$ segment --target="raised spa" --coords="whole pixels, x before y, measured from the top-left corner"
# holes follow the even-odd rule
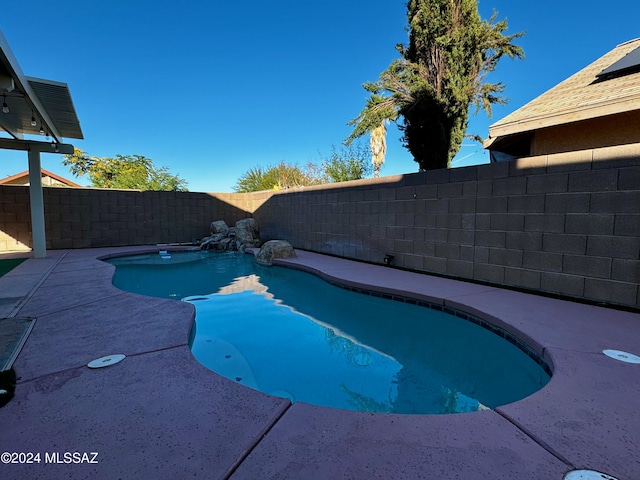
[[[401,297],[385,298],[374,292],[356,292],[330,284],[312,274],[281,267],[265,267],[256,264],[251,255],[234,252],[212,253],[200,251],[129,256],[108,260],[117,267],[113,282],[120,289],[142,294],[191,302],[197,310],[190,343],[193,354],[206,367],[232,380],[265,393],[317,405],[362,411],[416,414],[457,413],[492,408],[522,399],[543,387],[550,379],[549,370],[536,354],[510,335],[462,312],[446,313],[411,299]]]

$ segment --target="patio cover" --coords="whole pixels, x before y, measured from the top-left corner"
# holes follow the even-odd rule
[[[35,259],[46,257],[46,245],[40,156],[41,152],[49,153],[70,154],[74,151],[73,145],[64,143],[63,138],[84,139],[67,84],[60,82],[25,76],[22,71],[2,32],[0,30],[0,100],[6,103],[9,109],[7,113],[0,111],[0,132],[4,131],[8,136],[0,137],[0,148],[28,151],[33,251]],[[48,137],[48,141],[41,140]]]

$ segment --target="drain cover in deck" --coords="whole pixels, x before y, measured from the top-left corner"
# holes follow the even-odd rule
[[[609,357],[623,362],[636,364],[640,364],[640,357],[636,355],[627,352],[616,350],[612,350],[608,349],[601,352]]]
[[[123,360],[126,356],[122,354],[114,354],[110,355],[96,359],[86,365],[90,368],[101,368],[113,365]]]
[[[564,476],[564,480],[617,480],[616,478],[606,474],[599,472],[591,470],[574,470],[569,472]]]

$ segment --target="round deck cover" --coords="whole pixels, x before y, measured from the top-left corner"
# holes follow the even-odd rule
[[[603,354],[609,357],[623,362],[636,364],[640,364],[640,357],[636,355],[627,352],[616,350],[606,349],[608,350],[603,350]]]
[[[126,356],[122,354],[114,354],[95,359],[86,365],[90,368],[101,368],[113,365],[123,360]]]

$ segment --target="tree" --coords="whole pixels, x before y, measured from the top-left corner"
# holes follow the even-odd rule
[[[71,173],[77,176],[88,175],[93,187],[100,188],[133,189],[159,191],[187,191],[187,182],[176,175],[172,175],[166,167],[155,167],[152,160],[140,155],[132,155],[124,156],[119,154],[114,158],[101,158],[91,156],[79,149],[74,149],[74,154],[63,156],[63,164],[70,167]]]
[[[385,122],[384,120],[370,132],[370,147],[374,172],[374,178],[378,178],[380,170],[385,161],[386,149],[386,129]]]
[[[318,177],[317,168],[311,163],[307,165],[306,169],[302,169],[296,165],[290,165],[282,161],[278,164],[264,169],[260,166],[254,167],[249,170],[242,175],[234,187],[234,192],[248,192],[275,189],[275,190],[284,189],[292,187],[312,185],[322,183],[322,179]]]
[[[401,130],[404,146],[410,151],[421,170],[447,167],[459,149],[466,132],[470,107],[474,103],[477,112],[483,109],[490,117],[492,104],[505,104],[507,100],[500,95],[506,86],[501,83],[487,83],[486,76],[495,69],[499,60],[505,55],[511,58],[524,58],[524,51],[512,42],[523,36],[524,32],[505,36],[507,25],[506,19],[496,23],[496,12],[488,21],[480,19],[477,0],[409,0],[407,5],[409,44],[397,46],[401,58],[392,62],[376,81],[362,85],[371,94],[361,114],[348,123],[355,127],[346,144],[367,133],[371,133],[385,121],[396,121],[402,116]]]
[[[365,147],[359,144],[353,144],[346,148],[343,147],[339,152],[333,145],[331,155],[322,161],[322,175],[327,183],[348,181],[361,179],[371,174],[372,166],[368,161],[368,153]]]
[[[278,190],[292,187],[307,186],[361,179],[370,174],[372,169],[367,159],[367,150],[359,143],[342,148],[339,152],[333,145],[331,155],[327,158],[322,159],[320,166],[310,161],[304,168],[294,165],[288,164],[283,161],[276,165],[265,168],[258,166],[251,168],[241,176],[234,187],[234,192],[248,192],[274,189]]]

